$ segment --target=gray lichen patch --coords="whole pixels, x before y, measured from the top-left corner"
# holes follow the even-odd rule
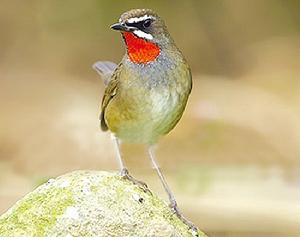
[[[169,237],[177,237],[194,236],[189,231],[188,227],[176,216],[164,202],[155,195],[145,191],[127,180],[114,173],[94,171],[76,171],[49,181],[41,186],[18,202],[6,213],[0,219],[0,236],[18,236],[51,237],[55,236],[62,237],[78,237],[82,236],[87,237],[115,237],[119,236],[126,237],[150,237],[154,236]],[[205,236],[201,232],[199,236]]]

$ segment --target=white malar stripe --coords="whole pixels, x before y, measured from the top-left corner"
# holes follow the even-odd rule
[[[153,38],[154,37],[150,34],[144,32],[140,30],[134,30],[133,33],[137,36],[141,38],[146,38],[144,39],[152,40]]]
[[[135,23],[143,21],[147,19],[155,19],[153,16],[146,15],[139,17],[135,17],[127,19],[127,22],[130,23]]]

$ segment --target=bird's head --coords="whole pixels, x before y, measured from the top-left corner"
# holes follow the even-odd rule
[[[160,53],[162,48],[166,47],[169,44],[173,42],[168,32],[163,20],[153,11],[149,9],[133,9],[122,14],[119,20],[119,22],[112,25],[111,28],[115,30],[121,31],[127,47],[127,52],[130,60],[135,63],[148,63],[156,59]]]

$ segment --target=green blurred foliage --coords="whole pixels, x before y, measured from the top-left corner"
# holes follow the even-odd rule
[[[55,70],[60,69],[76,74],[87,74],[91,64],[98,59],[107,59],[119,61],[124,50],[119,35],[109,29],[110,25],[116,21],[121,13],[132,8],[151,8],[158,12],[166,21],[170,31],[178,44],[188,59],[194,71],[206,74],[215,74],[238,75],[248,69],[250,62],[242,60],[248,56],[245,50],[254,43],[273,37],[287,36],[299,33],[300,19],[298,12],[300,8],[299,1],[269,0],[265,1],[253,0],[222,0],[211,1],[207,0],[171,1],[146,1],[128,0],[118,1],[90,0],[86,1],[72,0],[44,0],[12,1],[2,0],[0,12],[1,62],[7,65],[14,64],[21,67],[39,67]]]

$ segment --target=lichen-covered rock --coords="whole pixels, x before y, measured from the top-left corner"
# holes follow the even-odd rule
[[[182,223],[164,202],[155,195],[143,190],[129,181],[123,179],[118,175],[114,173],[95,171],[76,171],[57,178],[53,179],[42,185],[19,201],[0,218],[0,236],[11,237],[42,237],[47,236],[56,237],[125,237],[129,236],[140,237],[147,236],[174,237],[193,236],[186,225]],[[205,236],[201,231],[200,236]]]

